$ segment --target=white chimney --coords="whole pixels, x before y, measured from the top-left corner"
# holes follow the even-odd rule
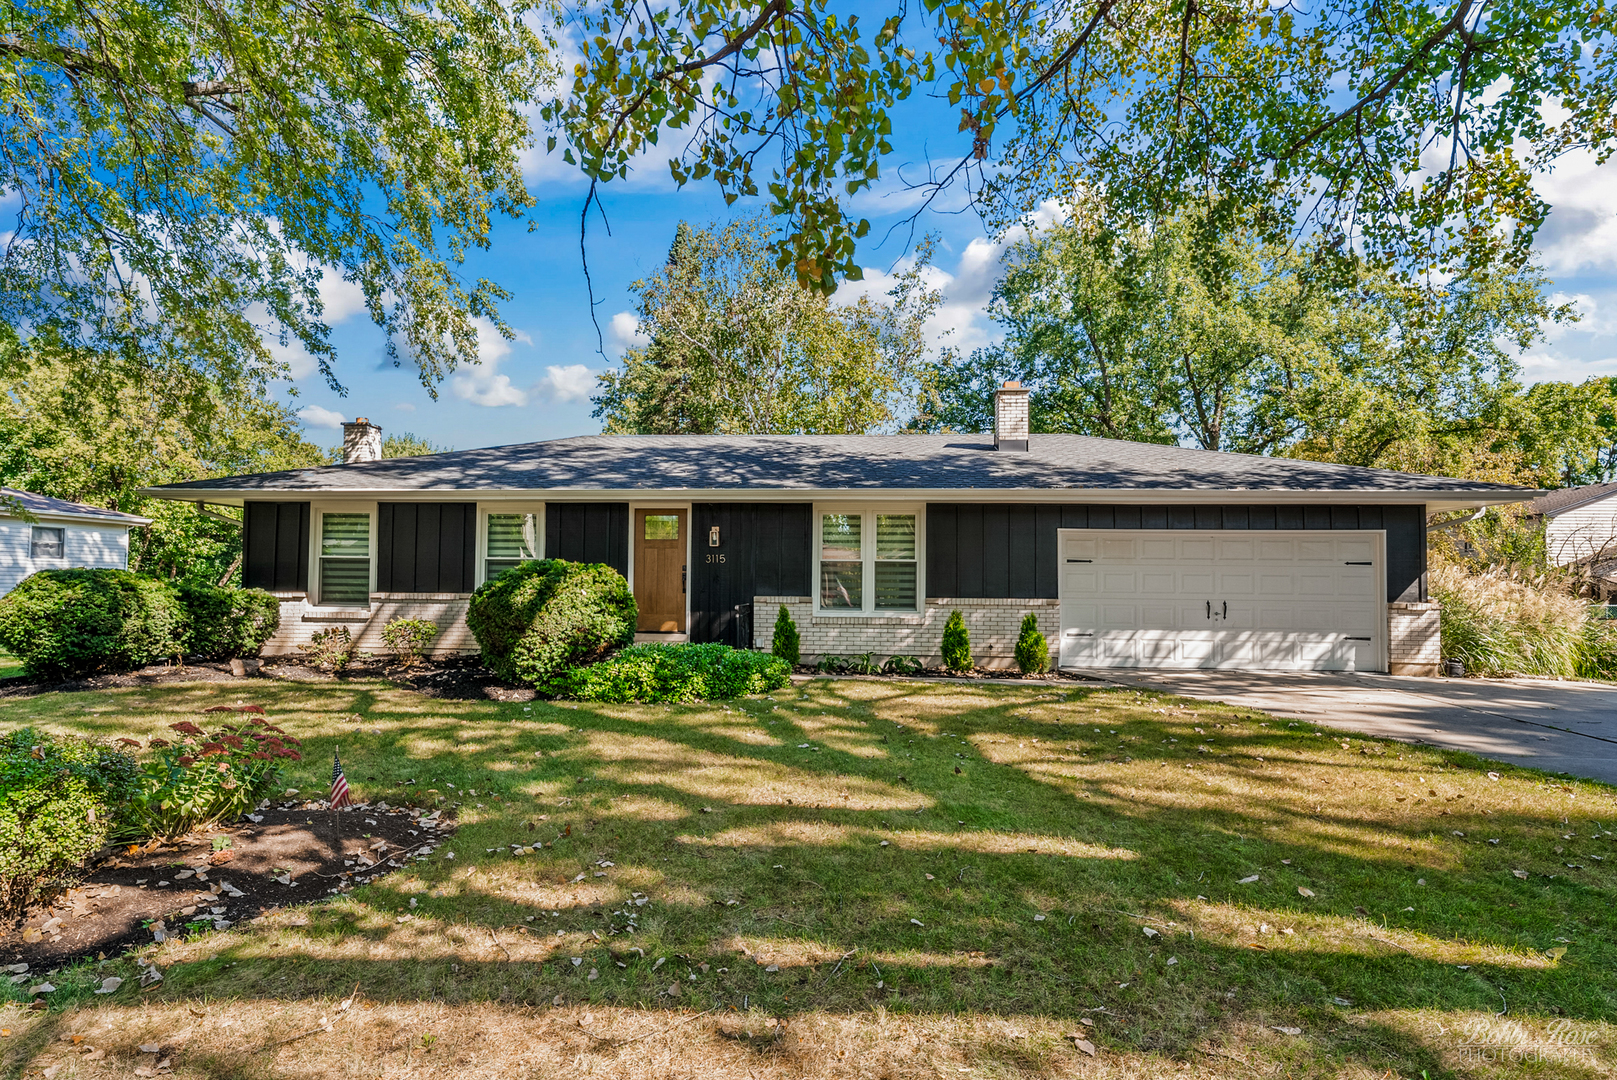
[[[1029,407],[1029,390],[1016,381],[1007,381],[995,394],[995,449],[1005,451],[1027,451],[1029,447],[1030,414]]]
[[[355,421],[343,424],[343,456],[344,464],[350,464],[380,460],[382,456],[382,429],[363,417],[356,417]]]

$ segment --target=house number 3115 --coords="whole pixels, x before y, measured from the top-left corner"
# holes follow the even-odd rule
[[[719,553],[708,553],[706,556],[706,562],[709,564],[721,564],[725,562],[726,558],[725,554]]]

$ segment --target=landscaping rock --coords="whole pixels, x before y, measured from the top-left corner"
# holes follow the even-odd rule
[[[236,677],[246,677],[258,673],[263,665],[263,660],[256,658],[234,658],[229,661],[230,673]]]

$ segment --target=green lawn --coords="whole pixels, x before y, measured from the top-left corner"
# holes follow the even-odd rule
[[[69,1063],[79,1076],[128,1076],[142,1043],[175,1044],[174,1076],[704,1076],[1088,1076],[1601,1077],[1617,1068],[1617,950],[1612,941],[1614,789],[1432,750],[1342,736],[1243,710],[1125,691],[820,680],[732,704],[666,707],[440,702],[379,683],[206,685],[46,696],[0,702],[0,723],[143,739],[218,702],[258,702],[308,750],[288,784],[323,794],[336,742],[358,796],[455,804],[461,829],[430,861],[313,908],[284,909],[247,926],[143,950],[167,975],[160,987],[90,996],[101,976],[136,972],[119,957],[56,976],[50,1012],[6,1011],[5,1075]]]
[[[0,648],[0,678],[5,678],[22,675],[24,671],[22,662],[4,650]]]

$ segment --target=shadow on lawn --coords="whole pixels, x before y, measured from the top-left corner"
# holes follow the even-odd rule
[[[1551,783],[1531,811],[1481,811],[1500,802],[1467,756],[1343,738],[1217,706],[1118,692],[818,681],[745,702],[678,707],[484,703],[435,700],[383,687],[246,685],[235,695],[261,704],[305,741],[304,786],[314,789],[338,740],[356,790],[372,798],[484,788],[484,806],[465,796],[456,860],[416,866],[419,888],[387,878],[311,915],[298,941],[224,938],[217,959],[174,972],[160,995],[298,996],[348,993],[357,981],[373,999],[548,1003],[553,997],[621,1004],[746,1002],[775,1012],[897,1010],[1098,1018],[1103,1040],[1180,1055],[1240,1022],[1330,1028],[1333,1051],[1373,1067],[1444,1075],[1437,1052],[1419,1034],[1376,1020],[1342,1023],[1348,1013],[1396,1009],[1526,1013],[1600,1022],[1614,1014],[1611,946],[1593,932],[1609,908],[1610,871],[1566,871],[1545,848],[1561,833],[1588,833],[1589,799],[1574,805]],[[220,699],[211,685],[192,694],[130,692],[114,710],[59,714],[63,724],[111,737],[128,731],[132,705],[199,709]],[[399,942],[412,897],[434,929]],[[1365,787],[1365,763],[1387,772],[1407,795]],[[556,847],[522,858],[483,849],[553,839]],[[1555,965],[1542,955],[1559,936],[1576,935],[1575,954]],[[656,897],[642,909],[624,905],[633,891]],[[1605,1075],[1562,1061],[1562,1076]],[[542,810],[546,832],[524,829]],[[629,909],[639,928],[622,934]]]

